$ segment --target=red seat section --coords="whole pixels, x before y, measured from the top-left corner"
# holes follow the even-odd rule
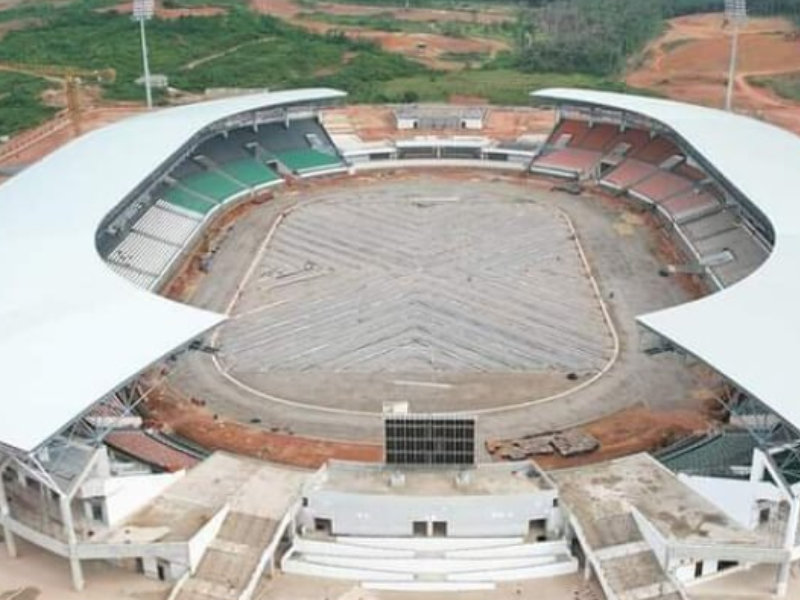
[[[604,183],[620,190],[626,189],[638,181],[652,174],[658,168],[653,165],[634,159],[627,159],[621,163],[616,168],[603,178]]]
[[[626,144],[630,147],[625,156],[631,156],[646,146],[650,141],[650,135],[648,131],[637,129],[629,129],[619,133],[613,141],[609,145],[609,149],[612,149],[622,143]]]
[[[598,152],[574,148],[564,148],[552,152],[548,154],[537,157],[534,162],[534,167],[540,167],[546,169],[553,169],[577,174],[589,170],[597,163],[601,156]]]
[[[657,170],[654,174],[640,182],[633,185],[630,190],[648,199],[657,202],[679,193],[689,191],[693,185],[692,181],[684,178],[669,171]]]
[[[587,150],[602,151],[612,142],[619,132],[619,128],[615,125],[603,123],[593,125],[585,135],[576,141],[578,146]]]
[[[555,145],[563,136],[567,135],[571,136],[568,145],[572,145],[587,133],[589,126],[587,122],[574,120],[562,120],[553,132],[547,142],[548,145]]]
[[[707,176],[704,172],[697,168],[686,163],[682,163],[673,171],[684,177],[693,181],[698,182],[703,180],[707,178]]]
[[[706,192],[697,192],[693,190],[686,193],[674,196],[660,203],[661,207],[668,212],[673,219],[678,222],[710,212],[720,206],[719,201],[712,195]]]
[[[651,140],[648,144],[631,156],[643,161],[658,165],[671,156],[676,154],[680,154],[680,150],[671,140],[659,136]]]

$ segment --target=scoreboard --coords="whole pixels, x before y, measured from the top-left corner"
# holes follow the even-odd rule
[[[384,416],[384,429],[385,461],[387,465],[404,466],[451,467],[458,466],[473,466],[476,461],[476,419],[472,417],[443,415],[404,414]]]

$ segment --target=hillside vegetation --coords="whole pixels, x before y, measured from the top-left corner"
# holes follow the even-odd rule
[[[192,93],[215,87],[282,88],[325,85],[348,90],[352,102],[393,102],[421,100],[447,100],[450,95],[479,96],[500,104],[526,103],[528,90],[545,85],[568,85],[619,90],[626,89],[620,82],[627,65],[664,26],[667,18],[683,14],[720,9],[721,0],[526,0],[514,3],[504,0],[461,1],[447,0],[366,0],[360,2],[385,6],[456,8],[478,11],[483,7],[503,5],[516,19],[498,23],[404,20],[402,11],[355,16],[326,13],[316,0],[297,0],[307,11],[300,18],[348,28],[427,33],[451,37],[481,37],[503,39],[512,50],[494,56],[484,52],[452,52],[442,58],[462,64],[464,71],[445,73],[436,72],[409,57],[384,51],[376,45],[333,30],[327,34],[315,34],[277,19],[250,11],[246,0],[164,0],[164,5],[220,5],[226,8],[224,15],[155,19],[148,23],[151,71],[167,75],[171,86]],[[138,30],[128,15],[96,10],[116,4],[119,0],[79,0],[69,3],[33,2],[0,12],[0,22],[24,19],[28,27],[7,32],[0,43],[0,62],[65,65],[87,68],[115,68],[118,79],[103,88],[108,99],[141,99],[143,91],[134,81],[141,75]],[[53,112],[37,98],[50,83],[33,78],[6,74],[0,81],[0,135],[34,124]],[[751,14],[800,15],[800,0],[748,0]]]
[[[154,19],[148,24],[151,68],[153,72],[166,74],[173,86],[189,91],[201,91],[209,87],[267,87],[275,89],[311,85],[339,85],[366,99],[381,81],[426,71],[423,67],[400,56],[381,51],[371,43],[349,39],[341,35],[313,35],[273,18],[239,9],[224,15],[208,17],[186,17],[172,20]],[[128,16],[110,12],[101,13],[73,7],[50,14],[41,25],[7,34],[0,46],[0,61],[78,66],[92,68],[114,67],[117,72],[116,82],[106,87],[106,97],[122,99],[139,99],[143,91],[134,82],[141,72],[138,29]],[[196,67],[190,68],[194,61],[202,61]]]
[[[25,128],[35,126],[49,118],[55,113],[55,109],[44,105],[40,99],[41,93],[55,84],[39,78],[21,74],[0,71],[0,136],[7,136]]]

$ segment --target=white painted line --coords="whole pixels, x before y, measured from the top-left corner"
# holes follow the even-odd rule
[[[403,385],[412,386],[427,387],[443,389],[449,389],[455,386],[451,384],[419,381],[405,380],[394,380],[391,382],[395,385]]]

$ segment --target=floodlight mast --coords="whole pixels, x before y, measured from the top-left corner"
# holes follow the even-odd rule
[[[739,27],[743,25],[747,17],[746,0],[725,0],[725,16],[726,20],[732,27],[732,34],[730,59],[725,100],[725,110],[732,111],[732,104],[738,48]]]
[[[152,95],[148,56],[145,27],[145,21],[152,18],[154,11],[154,0],[133,0],[133,19],[139,22],[144,79],[146,94],[146,101],[148,110],[152,108]]]

